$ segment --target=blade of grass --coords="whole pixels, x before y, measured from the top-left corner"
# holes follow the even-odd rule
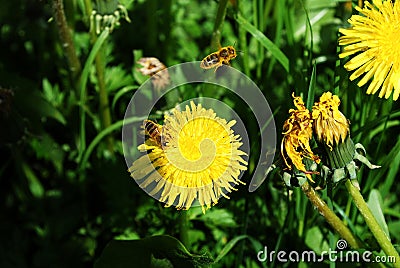
[[[375,173],[374,175],[379,178],[383,178],[386,180],[385,181],[379,189],[382,196],[387,196],[389,193],[395,181],[398,176],[398,172],[400,164],[400,139],[399,137],[396,144],[393,148],[387,155],[385,159],[384,163],[382,163],[382,167],[378,172],[378,174]],[[388,172],[386,176],[385,175],[386,172]]]
[[[245,52],[243,53],[248,53],[248,45],[246,35],[246,30],[240,23],[238,28],[239,36],[239,43],[241,51]],[[243,57],[242,58],[243,63],[243,67],[244,73],[248,76],[250,76],[249,60],[249,56],[247,55]],[[243,0],[239,0],[238,3],[239,11],[242,12],[243,10]]]
[[[112,108],[114,111],[116,103],[119,99],[120,98],[125,94],[134,90],[138,88],[138,86],[134,85],[130,85],[132,86],[126,86],[124,87],[116,93],[113,99],[112,104]]]
[[[303,1],[301,1],[302,6],[306,16],[306,29],[305,36],[307,37],[307,28],[309,29],[310,33],[310,46],[308,52],[308,58],[309,66],[312,65],[313,51],[313,33],[312,26],[309,15]],[[304,41],[304,46],[307,47],[307,39],[306,37]],[[314,72],[314,69],[313,70]]]
[[[225,246],[220,252],[216,259],[215,258],[215,263],[216,263],[222,259],[225,255],[229,253],[229,252],[239,241],[248,237],[247,235],[240,235],[242,236],[238,236],[229,241]]]
[[[275,8],[274,8],[276,20],[276,24],[275,33],[274,44],[278,46],[280,45],[282,39],[283,29],[284,16],[285,16],[284,12],[286,3],[284,2],[286,1],[277,1]],[[270,77],[274,66],[276,62],[276,58],[273,58],[269,63],[267,74],[267,77]],[[264,16],[267,16],[269,9],[265,8]],[[268,2],[272,4],[272,1]]]
[[[311,111],[313,103],[314,103],[315,92],[316,82],[316,63],[314,62],[311,76],[310,81],[308,92],[307,101],[306,107]]]
[[[272,56],[278,60],[286,71],[288,72],[289,70],[289,61],[285,54],[269,39],[266,36],[239,14],[238,14],[236,18],[236,21],[242,26],[272,54]]]
[[[146,119],[148,117],[132,117],[130,118],[118,121],[114,123],[99,133],[97,135],[89,145],[83,156],[82,160],[80,164],[79,169],[82,170],[84,169],[87,163],[90,156],[94,149],[100,142],[105,137],[112,132],[120,129],[124,124],[128,124],[136,122],[140,122]]]

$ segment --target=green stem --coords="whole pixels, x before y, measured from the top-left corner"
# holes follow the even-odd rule
[[[73,85],[77,85],[79,76],[81,73],[81,65],[76,53],[75,47],[73,41],[72,35],[67,23],[66,19],[62,0],[53,0],[52,7],[55,21],[56,21],[61,41],[62,47],[64,50],[66,56],[73,81]],[[77,86],[75,90],[78,90]]]
[[[180,240],[185,247],[189,250],[189,236],[188,234],[189,228],[188,211],[186,210],[180,210],[179,213],[179,224],[180,236]]]
[[[111,124],[111,115],[107,89],[106,90],[105,75],[105,70],[106,62],[104,58],[104,49],[105,45],[104,43],[96,55],[95,59],[95,63],[96,75],[98,83],[99,91],[99,108],[100,118],[102,130],[107,129]],[[112,155],[114,151],[114,141],[112,136],[108,136],[106,139],[108,150]],[[92,10],[92,5],[90,0],[85,0],[86,13],[90,17]],[[90,33],[91,37],[91,43],[95,44],[97,40],[97,36],[94,27]]]
[[[150,52],[151,51],[158,51],[159,42],[158,41],[158,32],[159,34],[158,24],[156,19],[148,19],[147,22],[146,28],[147,44],[146,44]],[[152,18],[155,14],[157,14],[159,6],[158,1],[150,0],[151,1],[146,1],[146,14],[148,18]],[[161,55],[156,54],[157,58]]]
[[[400,258],[398,253],[390,241],[388,236],[386,234],[382,229],[374,217],[359,190],[352,184],[350,180],[347,180],[345,184],[347,189],[352,197],[356,206],[364,218],[364,219],[372,233],[383,250],[388,256],[392,256],[396,258],[396,262],[392,266],[397,268],[400,267]]]
[[[105,72],[104,48],[104,43],[103,46],[100,50],[95,59],[96,71],[98,81],[99,91],[99,109],[101,122],[102,126],[102,130],[108,128],[111,124],[111,115],[109,103],[108,94],[106,87],[104,74]],[[108,149],[110,153],[114,153],[114,148],[113,144],[114,142],[112,136],[108,136],[106,140]],[[97,37],[94,39],[97,40]]]
[[[92,12],[92,8],[93,9],[91,0],[86,0],[84,1],[85,5],[84,5],[86,10],[86,14],[88,17],[89,19],[90,17]]]
[[[246,36],[247,32],[245,28],[240,24],[238,24],[239,40],[239,44],[241,51],[245,52],[243,53],[248,53],[247,39]],[[250,76],[249,58],[247,55],[246,57],[242,57],[244,73],[248,76]],[[242,12],[244,3],[243,4],[244,0],[238,0],[238,9],[240,13]]]
[[[321,198],[309,184],[306,181],[301,187],[303,191],[307,197],[311,202],[313,206],[317,208],[319,212],[326,220],[331,226],[342,238],[346,240],[349,245],[354,249],[362,247],[361,241],[354,236],[348,228],[336,215]]]
[[[216,19],[215,21],[213,33],[212,35],[211,46],[214,49],[219,49],[221,46],[221,34],[223,26],[223,23],[225,19],[226,11],[228,0],[220,0],[219,2]]]

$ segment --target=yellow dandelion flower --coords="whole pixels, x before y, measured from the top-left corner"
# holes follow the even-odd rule
[[[373,79],[367,90],[367,94],[375,94],[380,88],[379,97],[389,98],[393,90],[393,99],[397,100],[400,93],[400,1],[393,1],[372,0],[373,5],[366,1],[363,9],[356,7],[357,11],[365,16],[354,15],[348,20],[352,27],[348,29],[338,29],[344,35],[339,38],[339,45],[345,46],[339,57],[342,58],[356,54],[353,58],[343,66],[349,71],[355,70],[350,77],[351,81],[363,75],[357,85],[361,87],[366,84],[369,80]]]
[[[332,146],[339,144],[340,142],[344,142],[345,138],[349,135],[349,123],[345,116],[340,112],[338,108],[340,104],[340,100],[338,96],[334,95],[330,92],[325,92],[320,98],[319,102],[315,103],[312,109],[313,127],[319,141],[325,143],[332,151]]]
[[[312,122],[310,112],[305,106],[301,97],[295,97],[293,93],[294,104],[297,109],[290,109],[289,111],[290,117],[284,122],[283,129],[283,137],[281,145],[281,153],[286,165],[290,170],[292,167],[287,160],[288,157],[292,164],[300,171],[306,173],[307,177],[312,181],[310,173],[314,172],[307,171],[304,163],[303,162],[303,158],[307,158],[319,163],[320,161],[318,156],[314,155],[309,145],[309,141],[312,137]]]
[[[247,169],[247,163],[243,158],[246,153],[238,149],[242,144],[240,135],[235,135],[231,127],[237,122],[233,120],[229,122],[216,116],[215,112],[211,109],[206,110],[200,104],[196,105],[192,102],[184,111],[174,110],[172,116],[166,116],[162,130],[162,143],[158,144],[148,140],[138,147],[140,151],[149,153],[135,161],[130,169],[131,175],[143,189],[153,185],[153,189],[148,191],[151,196],[156,197],[167,206],[175,205],[179,209],[189,209],[196,200],[202,206],[203,212],[216,204],[221,196],[229,198],[226,194],[236,190],[234,186],[240,183],[244,184],[239,178],[241,172]]]

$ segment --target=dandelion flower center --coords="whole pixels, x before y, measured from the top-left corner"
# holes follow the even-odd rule
[[[225,136],[229,136],[229,135],[222,125],[214,120],[207,118],[197,118],[192,120],[185,124],[179,134],[179,139],[178,137],[180,151],[185,158],[192,161],[201,159],[203,156],[205,160],[206,159],[215,156],[216,144],[225,133]],[[200,128],[203,131],[194,133],[192,131]],[[209,133],[208,131],[210,128],[215,133]],[[221,137],[217,134],[222,133]]]
[[[165,154],[171,164],[181,171],[193,173],[204,172],[208,174],[212,169],[214,174],[210,174],[210,178],[221,176],[225,169],[214,167],[223,166],[228,166],[230,161],[228,156],[232,154],[232,138],[225,122],[215,118],[199,117],[184,123],[182,128],[176,133],[172,125],[179,123],[168,120],[165,126],[165,131],[169,132],[169,136],[173,135],[178,137],[178,139],[173,139],[169,138],[169,145],[165,150]],[[235,123],[232,120],[231,124]]]

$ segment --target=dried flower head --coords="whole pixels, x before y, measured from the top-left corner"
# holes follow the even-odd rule
[[[372,170],[379,167],[370,163],[365,156],[366,152],[364,148],[361,144],[354,144],[350,136],[349,121],[339,110],[340,100],[338,96],[334,95],[330,92],[325,92],[314,105],[312,110],[313,128],[318,140],[322,146],[325,153],[324,165],[321,174],[324,179],[329,177],[335,183],[349,178],[355,186],[359,187],[356,177],[356,172],[358,169],[357,163],[363,163]]]
[[[306,173],[308,179],[312,180],[310,173],[314,172],[307,171],[305,164],[303,162],[303,158],[307,158],[319,163],[319,157],[312,152],[309,142],[312,137],[312,121],[310,112],[305,106],[301,97],[295,97],[293,93],[294,104],[297,109],[289,109],[289,118],[284,122],[283,129],[283,137],[281,145],[281,153],[288,169],[292,169],[290,162],[300,171]],[[291,159],[289,162],[287,158]]]
[[[325,143],[332,150],[332,146],[340,142],[344,142],[345,138],[349,135],[349,123],[345,116],[340,112],[338,108],[340,104],[339,96],[334,95],[330,92],[325,92],[320,98],[319,102],[315,103],[312,109],[312,115],[314,132],[316,133],[318,141]]]

